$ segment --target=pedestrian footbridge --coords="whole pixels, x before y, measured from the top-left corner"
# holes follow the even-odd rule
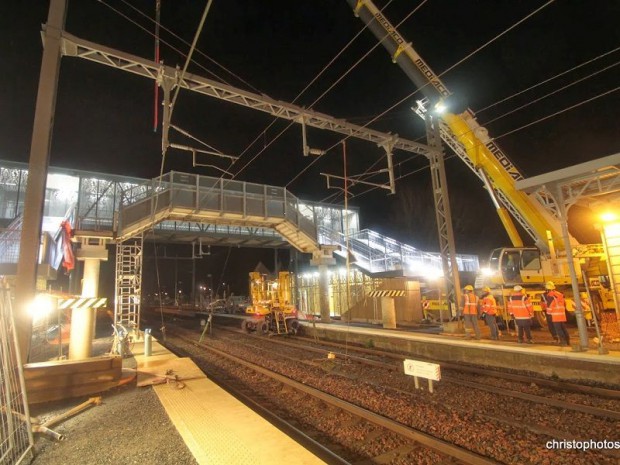
[[[135,237],[164,221],[174,221],[270,228],[276,231],[289,243],[301,252],[311,253],[319,249],[316,224],[301,213],[299,200],[284,188],[177,172],[171,172],[152,180],[150,188],[143,193],[142,197],[123,207],[120,213],[117,234],[119,240]]]
[[[100,238],[120,244],[136,237],[157,241],[195,244],[202,250],[203,245],[282,248],[291,245],[301,252],[312,253],[324,245],[336,246],[336,255],[354,257],[353,265],[370,276],[396,276],[429,277],[442,273],[441,254],[422,251],[373,231],[359,228],[359,213],[357,209],[300,200],[284,188],[280,187],[178,172],[171,172],[151,180],[76,170],[64,170],[50,166],[47,183],[43,230],[51,243],[57,235],[60,223],[70,215],[75,237]],[[1,261],[16,264],[18,255],[21,221],[28,175],[27,164],[0,160],[0,247]],[[477,256],[458,254],[457,263],[460,271],[475,271],[479,268]]]

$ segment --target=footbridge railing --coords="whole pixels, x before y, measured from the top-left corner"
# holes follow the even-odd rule
[[[370,274],[398,272],[405,276],[426,277],[435,277],[442,274],[442,262],[440,253],[425,252],[368,229],[361,230],[352,234],[347,238],[341,233],[332,231],[322,226],[319,230],[319,241],[324,244],[340,245],[341,249],[338,253],[345,254],[347,246],[355,260],[355,265]],[[458,271],[477,271],[479,267],[478,256],[459,254],[457,258]]]
[[[311,252],[318,249],[317,229],[312,220],[302,215],[299,209],[299,200],[285,188],[178,172],[171,172],[146,182],[146,187],[133,203],[125,206],[120,210],[117,237],[122,240],[138,235],[159,222],[169,220],[201,222],[217,224],[264,227],[273,228],[295,247],[302,252]]]

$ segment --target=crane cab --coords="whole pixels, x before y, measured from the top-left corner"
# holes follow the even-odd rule
[[[496,285],[512,286],[519,284],[530,284],[545,283],[541,260],[541,253],[539,249],[535,247],[520,247],[518,248],[500,248],[493,250],[490,257],[488,274],[492,283]]]

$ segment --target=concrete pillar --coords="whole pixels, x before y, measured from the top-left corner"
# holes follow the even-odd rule
[[[321,265],[318,267],[319,273],[319,304],[320,308],[321,322],[327,323],[331,322],[330,308],[329,303],[329,280],[328,267],[325,265]]]
[[[337,246],[328,246],[322,245],[320,249],[313,252],[313,257],[310,262],[312,266],[317,266],[319,270],[319,301],[321,321],[327,323],[331,321],[329,302],[329,284],[328,265],[335,265],[336,261],[333,255],[333,251],[337,249]],[[314,309],[311,310],[314,314]]]
[[[92,340],[94,339],[96,320],[96,309],[86,307],[72,310],[69,352],[69,359],[76,360],[89,358],[92,354]],[[100,259],[84,259],[84,270],[81,297],[98,297],[100,263]]]
[[[381,297],[381,305],[383,328],[386,329],[396,329],[396,321],[395,302],[393,297]]]
[[[71,327],[69,351],[69,360],[75,360],[86,359],[90,357],[92,349],[93,331],[94,309],[88,308],[72,309],[71,320]]]
[[[82,237],[81,246],[76,252],[76,256],[78,260],[83,262],[84,273],[83,273],[81,297],[99,297],[99,279],[101,260],[107,260],[108,256],[106,245],[106,241],[102,239],[94,240]],[[89,358],[92,354],[92,343],[95,334],[96,316],[96,309],[86,307],[82,308],[72,309],[71,320],[71,327],[69,351],[69,360],[77,360]]]
[[[100,259],[88,259],[88,258],[84,260],[84,270],[82,288],[81,297],[98,297],[100,263]]]

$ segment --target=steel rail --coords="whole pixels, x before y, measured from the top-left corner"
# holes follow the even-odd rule
[[[209,346],[199,345],[192,340],[192,344],[221,356],[290,387],[332,406],[340,409],[399,435],[407,439],[431,448],[440,453],[473,465],[497,465],[498,462],[454,445],[406,426],[368,410],[306,385],[247,361]]]
[[[526,400],[531,400],[563,409],[569,409],[607,418],[617,419],[620,413],[593,407],[568,404],[548,398],[511,391],[503,390],[465,381],[462,384],[459,380],[451,379],[449,381],[496,394],[504,394]],[[491,421],[496,421],[517,428],[523,428],[535,434],[561,439],[566,439],[566,432],[540,425],[528,424],[524,425],[506,418],[492,415],[481,414],[481,418]],[[273,343],[290,347],[308,352],[321,353],[327,353],[330,351],[314,347],[301,347],[297,344],[281,340],[280,338],[267,338],[250,335],[246,335],[251,339],[267,341]],[[342,359],[349,359],[373,366],[378,366],[393,371],[401,371],[400,367],[360,357],[350,356],[342,353]],[[269,351],[269,348],[261,347],[235,340],[236,343],[261,350]],[[617,452],[610,451],[600,453],[616,458],[620,456]],[[300,360],[292,356],[284,356],[285,359],[294,360],[300,363]],[[231,333],[239,332],[229,328],[225,328]],[[395,388],[394,390],[408,394],[408,392]]]
[[[509,380],[517,381],[527,383],[535,383],[543,386],[555,388],[555,389],[595,395],[612,399],[620,399],[620,390],[610,389],[565,382],[542,378],[504,372],[442,361],[441,363],[442,367]],[[401,361],[403,360],[406,354],[401,354],[365,348],[326,341],[320,341],[321,344],[345,349],[361,353],[365,353],[371,355],[379,355]],[[313,339],[304,337],[296,336],[296,339],[314,343]]]
[[[210,373],[209,378],[225,390],[273,424],[279,429],[290,436],[301,444],[304,445],[313,453],[330,464],[337,465],[352,465],[351,463],[338,455],[323,445],[283,418],[263,406],[253,398],[247,395],[227,382],[223,380],[221,376],[214,376]],[[162,342],[169,350],[177,355],[195,357],[195,355],[177,347],[171,349],[170,344]],[[198,348],[202,349],[205,347],[183,336],[177,335],[177,337]]]
[[[458,379],[456,376],[442,374],[442,381],[446,381],[468,387],[508,397],[516,398],[562,409],[584,413],[603,418],[616,420],[620,420],[620,412],[586,405],[573,403],[538,395],[525,393],[509,389],[493,387],[480,383]],[[398,366],[382,362],[340,353],[343,358],[348,359],[371,366],[379,367],[387,370],[403,372],[402,365]],[[282,345],[300,350],[318,353],[326,353],[330,352],[329,350],[306,346],[301,347],[297,344],[277,339],[270,339],[269,342]],[[261,339],[259,336],[247,335],[249,336]],[[531,383],[533,381],[529,378],[527,382]],[[496,377],[494,371],[492,376]],[[404,360],[401,356],[400,360]]]

